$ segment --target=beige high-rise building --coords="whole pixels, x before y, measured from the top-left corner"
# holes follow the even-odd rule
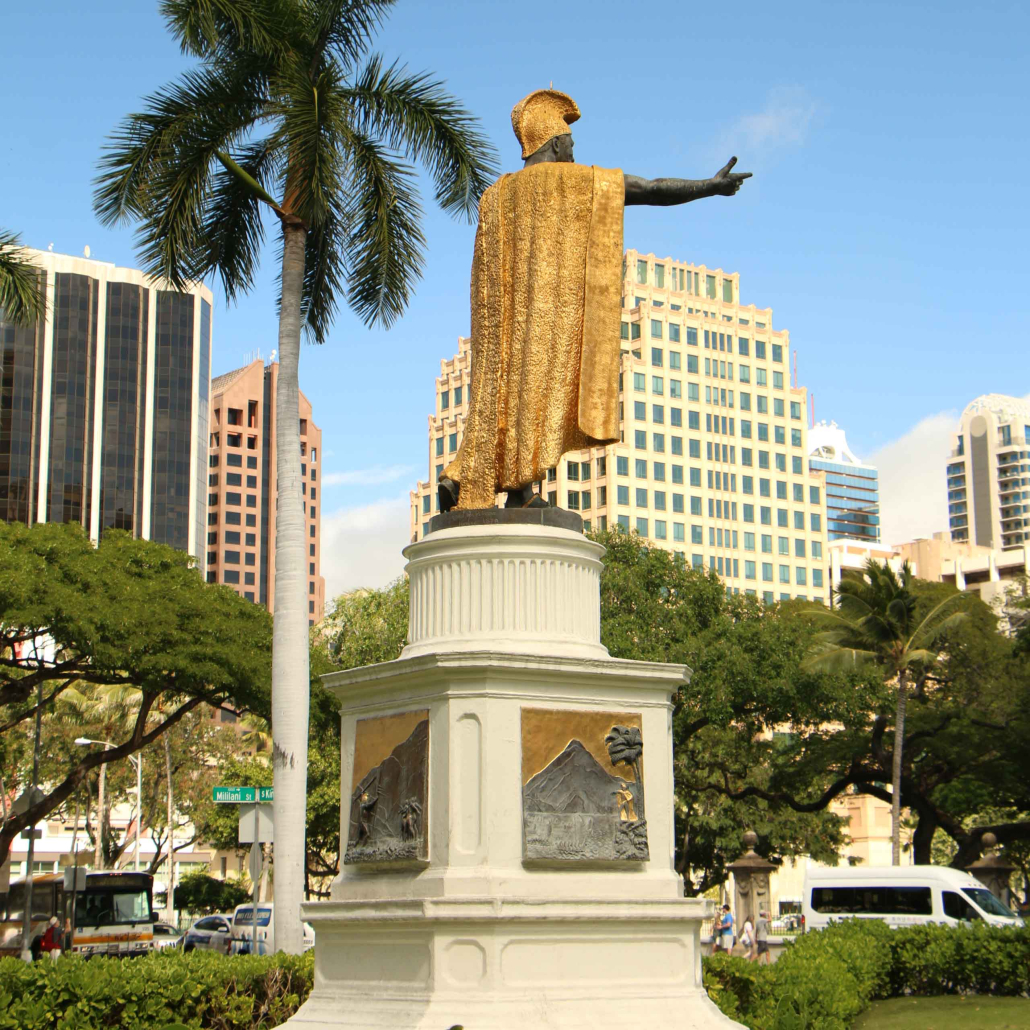
[[[276,516],[277,504],[275,399],[279,365],[258,360],[212,380],[208,476],[207,581],[229,584],[246,598],[274,610]],[[325,582],[320,573],[320,512],[318,500],[318,476],[321,430],[313,423],[311,403],[301,391],[299,408],[304,502],[307,538],[309,626],[320,622],[324,614]]]
[[[685,562],[715,569],[732,591],[754,593],[769,601],[791,598],[828,600],[824,475],[808,469],[807,391],[790,383],[788,332],[772,328],[772,310],[740,303],[739,275],[628,249],[624,264],[619,444],[568,453],[537,489],[551,503],[580,513],[587,529],[624,528],[677,553]],[[436,478],[460,445],[471,371],[468,339],[459,339],[458,355],[442,362],[436,385],[436,407],[429,419],[429,478],[411,493],[412,540],[422,538],[437,507]]]
[[[966,407],[952,439],[951,451],[946,464],[950,532],[952,541],[975,544],[981,547],[1006,549],[1022,547],[1030,538],[1030,406],[1025,400],[998,394],[988,394],[977,398]]]

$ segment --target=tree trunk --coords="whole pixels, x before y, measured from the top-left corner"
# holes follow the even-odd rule
[[[99,778],[97,812],[97,832],[95,844],[94,869],[99,871],[104,869],[103,848],[105,799],[106,762],[101,764],[99,772]]]
[[[302,296],[305,267],[306,230],[295,218],[283,218],[282,289],[278,343],[279,365],[276,399],[277,497],[272,676],[272,746],[275,844],[276,947],[289,954],[301,954],[303,945],[300,909],[304,893],[307,753],[309,709],[309,664],[305,512],[302,501],[298,387]]]
[[[937,826],[937,820],[931,812],[919,811],[917,824],[913,837],[913,854],[914,862],[919,865],[927,865],[932,864],[932,843]]]
[[[174,803],[171,753],[169,739],[167,733],[164,738],[164,742],[167,788],[167,817],[168,869],[166,909],[169,922],[174,922],[174,883],[175,879],[174,862],[174,848],[173,815]]]
[[[899,674],[895,725],[894,746],[892,760],[892,866],[900,866],[900,833],[902,765],[904,737],[904,727],[907,699],[907,674],[903,671]]]
[[[644,787],[641,765],[639,759],[633,760],[632,767],[638,789],[639,811],[636,813],[638,821],[645,821],[645,810]]]

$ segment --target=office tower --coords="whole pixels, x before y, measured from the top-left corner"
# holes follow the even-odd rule
[[[967,406],[951,439],[951,449],[946,465],[950,533],[952,541],[973,543],[982,547],[1006,549],[1022,547],[1030,538],[1030,404],[1018,398],[997,394],[988,394],[977,398]]]
[[[229,584],[247,599],[274,609],[274,592],[277,495],[275,401],[279,364],[256,359],[250,364],[215,378],[211,385],[210,442],[208,461],[207,532],[207,581]],[[320,573],[320,520],[318,498],[318,476],[321,430],[313,423],[311,403],[301,392],[299,408],[303,483],[302,488],[306,527],[309,626],[321,621],[324,612],[325,582]]]
[[[834,422],[821,421],[811,428],[808,435],[809,469],[824,472],[827,540],[848,539],[874,544],[880,542],[879,521],[878,475],[876,467],[861,462],[848,447],[844,431]]]
[[[95,542],[105,529],[116,528],[190,552],[204,565],[206,447],[211,347],[211,291],[200,283],[184,294],[135,270],[91,259],[26,249],[24,253],[38,266],[47,306],[44,319],[27,329],[0,320],[0,519],[29,523],[49,521],[81,523]]]
[[[683,561],[717,570],[730,591],[756,593],[767,601],[796,597],[827,600],[823,474],[807,467],[807,391],[789,384],[789,337],[785,330],[772,330],[772,310],[739,303],[739,276],[628,249],[624,264],[619,443],[566,454],[537,489],[552,503],[580,513],[587,529],[624,528],[675,552]],[[461,339],[457,356],[443,362],[436,384],[436,406],[429,420],[429,478],[411,493],[412,540],[422,538],[437,507],[436,478],[460,445],[470,377],[469,340]]]

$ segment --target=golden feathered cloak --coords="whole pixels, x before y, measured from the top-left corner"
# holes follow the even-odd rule
[[[471,280],[471,389],[461,448],[443,474],[461,484],[459,509],[492,507],[497,493],[541,479],[566,451],[618,441],[618,391],[624,192],[623,172],[570,163],[544,162],[501,177],[481,198]]]

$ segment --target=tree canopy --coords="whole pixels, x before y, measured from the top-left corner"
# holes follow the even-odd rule
[[[41,798],[24,813],[8,816],[0,829],[0,862],[7,858],[14,836],[59,808],[103,762],[113,765],[156,740],[204,703],[268,712],[272,623],[267,612],[224,587],[203,583],[189,554],[110,530],[95,548],[79,526],[48,523],[32,525],[0,524],[0,740],[0,765],[23,779],[6,783],[7,791],[24,789],[25,756],[31,748],[28,731],[40,702],[49,720],[75,691],[118,688],[134,696],[130,717],[110,723],[112,749],[67,749],[60,765],[51,764]]]

